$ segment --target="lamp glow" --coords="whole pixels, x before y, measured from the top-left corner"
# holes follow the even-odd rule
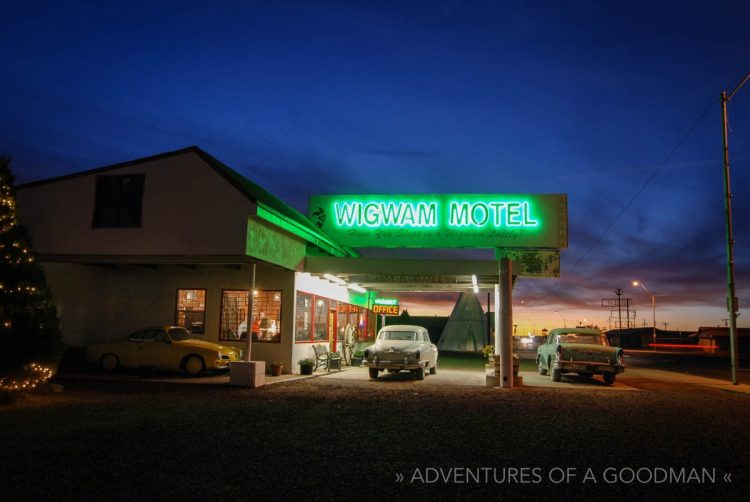
[[[322,276],[326,279],[337,284],[342,285],[347,285],[346,281],[340,278],[339,277],[329,273],[326,273]]]

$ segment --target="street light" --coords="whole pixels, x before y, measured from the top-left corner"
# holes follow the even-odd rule
[[[722,90],[721,97],[723,132],[723,143],[724,163],[723,167],[725,200],[725,211],[727,262],[727,310],[729,314],[730,328],[730,345],[731,365],[732,385],[738,385],[738,342],[736,332],[736,322],[738,315],[738,301],[735,295],[735,282],[733,249],[734,241],[732,223],[731,194],[730,185],[730,170],[728,146],[727,104],[736,93],[750,78],[749,72],[730,93]]]
[[[527,319],[528,322],[532,324],[532,336],[536,336],[535,333],[535,322],[530,319]]]
[[[655,344],[656,342],[656,328],[655,305],[655,299],[656,295],[655,295],[642,283],[638,281],[633,281],[632,284],[635,287],[641,286],[650,296],[651,294],[652,304],[653,320],[652,343]]]
[[[555,313],[561,316],[563,320],[564,324],[564,328],[567,328],[567,325],[565,317],[558,311],[555,311]]]

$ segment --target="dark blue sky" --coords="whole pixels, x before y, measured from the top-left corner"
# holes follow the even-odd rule
[[[658,297],[658,320],[685,329],[726,319],[719,91],[730,89],[750,68],[750,5],[745,1],[682,2],[242,2],[28,2],[5,4],[0,39],[0,152],[11,155],[20,182],[92,168],[196,144],[306,213],[307,196],[320,193],[391,192],[442,192],[569,193],[571,247],[564,251],[562,280],[520,281],[515,292],[531,324],[554,324],[555,310],[565,313],[569,323],[586,317],[604,325],[609,314],[597,305],[621,286],[635,301],[641,317],[650,318],[650,298],[629,283],[640,278]],[[742,311],[750,307],[750,83],[730,103],[732,182],[735,199],[737,277]],[[609,226],[695,123],[694,129],[598,245],[581,260],[596,239]]]

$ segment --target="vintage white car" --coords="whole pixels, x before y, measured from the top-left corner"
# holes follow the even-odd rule
[[[369,368],[369,378],[377,379],[380,371],[387,370],[394,373],[404,370],[411,371],[418,380],[423,380],[427,370],[431,374],[435,374],[437,370],[438,358],[438,349],[430,340],[428,332],[424,327],[411,325],[391,325],[381,329],[374,344],[366,349],[364,355],[363,365]]]

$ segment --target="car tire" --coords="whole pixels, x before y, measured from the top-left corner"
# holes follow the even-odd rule
[[[547,373],[548,371],[547,370],[543,365],[541,360],[542,359],[538,360],[538,373],[543,376],[548,374]]]
[[[369,368],[369,377],[372,379],[377,379],[378,377],[378,373],[379,373],[378,369],[374,368]]]
[[[604,383],[608,385],[611,385],[615,383],[616,378],[616,374],[614,373],[604,373],[603,375]]]
[[[119,361],[118,357],[114,354],[109,353],[101,356],[100,361],[100,366],[106,371],[110,372],[116,370],[119,366]]]
[[[557,368],[551,368],[550,372],[552,381],[556,382],[560,382],[561,381],[562,373],[561,369]]]
[[[424,380],[425,378],[425,369],[424,367],[420,367],[420,368],[414,371],[415,375],[417,380]]]
[[[203,358],[199,356],[195,355],[191,355],[186,357],[183,361],[182,366],[185,371],[191,376],[199,376],[205,373],[205,364]]]
[[[437,372],[437,361],[436,361],[434,366],[433,366],[429,369],[429,373],[432,375],[435,375]]]

